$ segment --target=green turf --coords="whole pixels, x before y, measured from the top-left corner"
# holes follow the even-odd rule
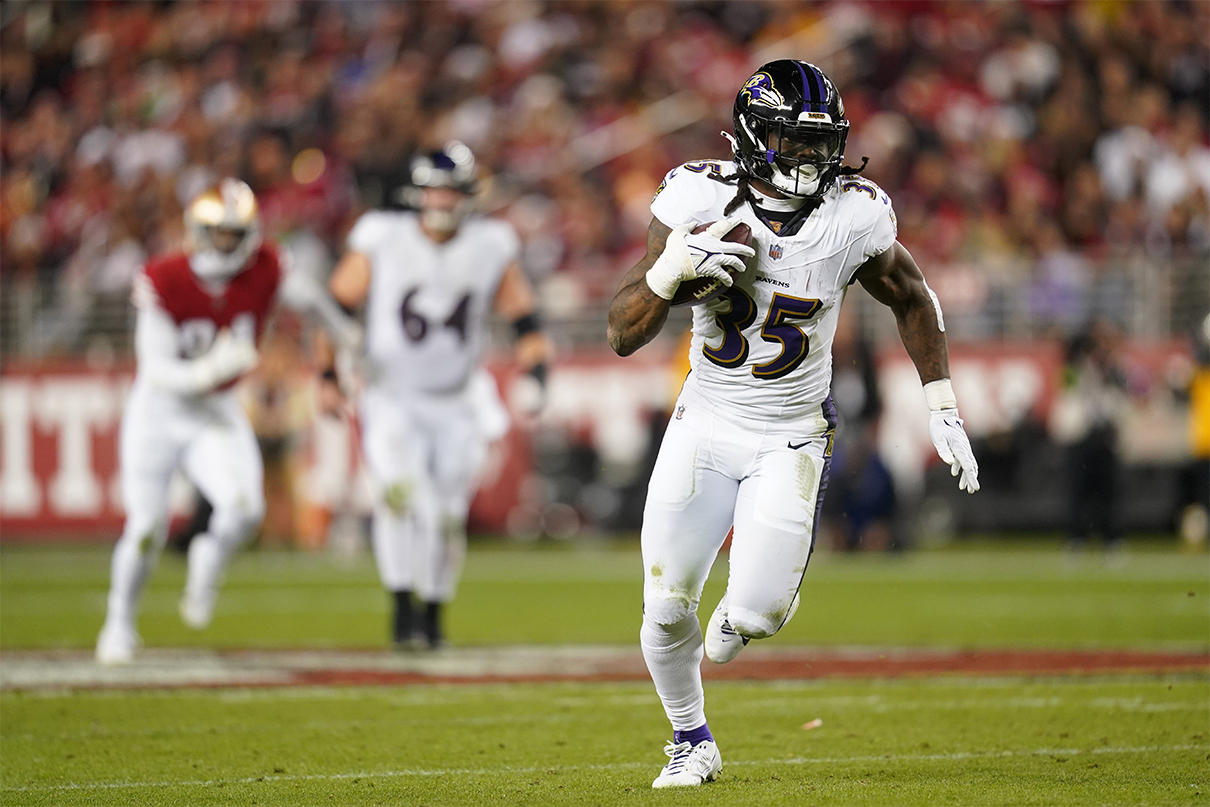
[[[816,554],[805,578],[799,615],[771,642],[777,644],[1056,648],[1205,648],[1210,640],[1210,577],[1206,555],[1152,550],[1131,552],[1110,566],[1093,554],[1073,564],[1057,547],[1018,548],[977,547],[889,556]],[[381,647],[385,641],[388,602],[367,555],[340,563],[330,557],[284,552],[245,552],[236,559],[210,629],[193,633],[182,626],[175,610],[185,572],[182,558],[166,554],[148,586],[139,627],[147,646],[266,647]],[[490,543],[473,544],[459,595],[448,611],[448,627],[452,642],[462,645],[529,643],[635,643],[641,610],[641,563],[633,541],[589,547],[521,547]],[[90,647],[103,618],[108,569],[107,547],[40,548],[0,546],[0,649]],[[726,560],[719,560],[703,597],[708,613],[725,588]]]
[[[16,805],[314,805],[827,805],[1196,805],[1210,801],[1207,680],[1203,675],[1135,678],[978,679],[710,684],[710,718],[726,762],[721,780],[693,791],[652,792],[650,782],[660,768],[666,727],[651,686],[642,684],[434,685],[401,688],[192,690],[181,692],[82,692],[0,695],[4,726],[0,803]],[[818,716],[823,727],[805,732],[801,724]]]
[[[648,785],[660,767],[667,726],[650,684],[430,685],[408,687],[125,691],[8,692],[0,695],[0,805],[153,804],[628,805],[632,804],[1173,805],[1210,803],[1210,681],[1205,674],[1166,677],[966,678],[708,684],[708,713],[727,762],[722,780],[698,791],[653,792]],[[1210,642],[1210,581],[1205,554],[1184,554],[1152,546],[1106,564],[1095,554],[1073,563],[1055,546],[974,545],[898,556],[816,556],[808,572],[800,613],[771,644],[1018,648],[1182,648],[1204,651]],[[282,552],[250,552],[238,556],[211,629],[194,633],[181,627],[175,608],[185,570],[179,557],[166,556],[149,585],[140,629],[150,647],[382,647],[388,606],[370,562]],[[460,596],[450,608],[449,631],[454,644],[555,643],[636,643],[641,583],[637,547],[626,541],[592,546],[517,547],[492,543],[473,544]],[[109,556],[104,547],[0,547],[0,648],[91,648],[103,615]],[[723,590],[726,561],[719,561],[704,596],[709,609]],[[802,724],[817,716],[823,728],[803,732]]]

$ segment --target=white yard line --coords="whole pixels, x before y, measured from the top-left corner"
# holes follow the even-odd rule
[[[583,766],[543,766],[460,769],[407,769],[392,771],[297,775],[278,774],[227,780],[223,779],[146,782],[121,782],[82,784],[10,786],[0,787],[0,792],[60,792],[117,789],[147,789],[177,787],[206,787],[246,784],[306,781],[331,781],[409,777],[470,776],[484,776],[530,774],[554,770],[562,772],[579,771],[617,770],[646,767],[655,768],[660,763],[654,760]],[[725,767],[792,766],[819,764],[834,764],[941,761],[1049,756],[1062,756],[1154,753],[1210,749],[1210,745],[1183,744],[1163,746],[1076,748],[1046,748],[1022,751],[979,751],[916,755],[867,755],[847,757],[803,758],[727,761]]]

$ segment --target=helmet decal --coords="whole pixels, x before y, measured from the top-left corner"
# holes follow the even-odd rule
[[[741,97],[745,99],[748,106],[756,105],[776,109],[785,105],[785,99],[773,86],[773,80],[767,72],[756,72],[745,84],[740,93]]]

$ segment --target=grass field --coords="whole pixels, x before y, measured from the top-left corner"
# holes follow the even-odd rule
[[[1204,671],[1183,674],[872,678],[707,683],[708,713],[726,765],[720,781],[695,791],[652,792],[668,729],[650,683],[639,681],[411,685],[407,686],[167,689],[6,689],[0,693],[0,804],[341,804],[374,805],[971,804],[1210,804],[1210,680]],[[1144,545],[1108,566],[1093,554],[1073,563],[1055,546],[984,544],[897,556],[816,556],[796,619],[767,644],[831,647],[1206,650],[1210,643],[1210,575],[1206,558]],[[449,634],[457,647],[527,644],[637,644],[641,567],[633,541],[590,546],[519,547],[483,542],[472,547],[462,591],[449,612]],[[244,554],[234,566],[213,627],[198,634],[183,629],[175,613],[184,563],[167,555],[151,582],[140,626],[148,647],[287,648],[379,648],[385,639],[386,601],[367,558],[338,563],[333,558],[269,552]],[[103,615],[109,553],[98,548],[28,548],[0,547],[0,665],[27,651],[90,648]],[[704,611],[722,594],[725,561],[718,564],[704,598]]]

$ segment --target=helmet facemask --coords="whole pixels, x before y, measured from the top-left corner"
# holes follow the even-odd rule
[[[809,123],[798,124],[780,120],[766,121],[755,116],[737,115],[737,131],[736,158],[747,172],[788,196],[803,198],[820,196],[830,188],[840,170],[849,122],[842,120],[835,124]]]

